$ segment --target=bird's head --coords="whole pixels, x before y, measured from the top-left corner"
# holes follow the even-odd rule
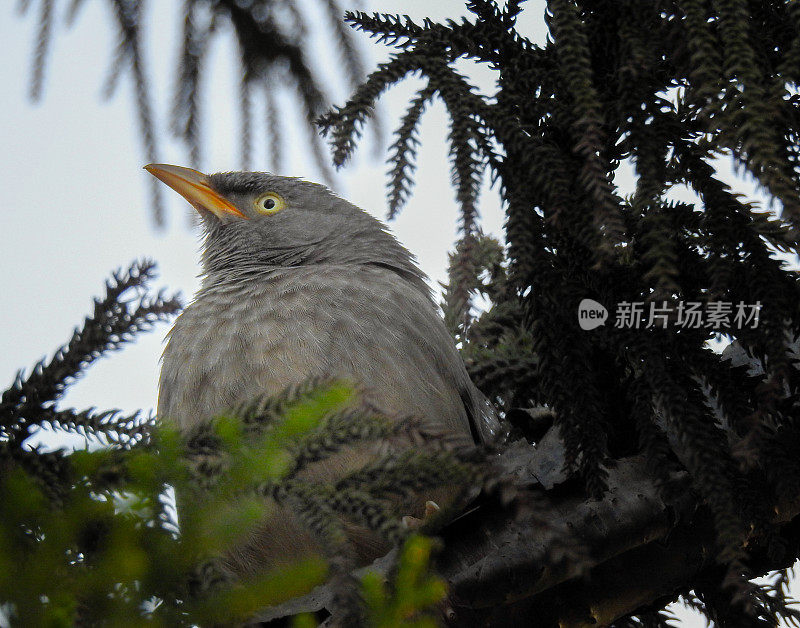
[[[413,257],[386,229],[385,225],[359,208],[338,196],[324,186],[296,178],[284,177],[262,172],[230,172],[207,175],[192,169],[164,164],[150,164],[144,168],[185,197],[199,211],[206,234],[203,255],[204,270],[207,275],[222,272],[244,273],[262,268],[316,264],[377,264],[395,269],[405,276],[410,274],[419,280],[425,277],[414,263]]]

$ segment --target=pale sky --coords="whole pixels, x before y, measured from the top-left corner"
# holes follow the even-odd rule
[[[187,301],[197,287],[198,236],[189,226],[189,204],[165,187],[163,191],[168,208],[166,229],[156,230],[150,218],[147,182],[129,75],[123,77],[116,96],[102,103],[100,94],[114,46],[115,32],[106,2],[85,3],[73,28],[63,29],[65,3],[56,3],[56,32],[48,62],[43,101],[35,106],[27,98],[36,30],[36,7],[22,20],[7,2],[0,11],[0,39],[4,47],[0,70],[0,185],[3,207],[0,213],[0,295],[0,330],[0,383],[11,384],[17,368],[27,368],[68,340],[73,329],[92,309],[91,297],[100,295],[110,271],[143,256],[157,260],[161,277],[154,285],[181,292]],[[421,268],[436,282],[446,280],[447,253],[456,241],[457,208],[450,185],[446,143],[447,114],[438,102],[424,114],[415,190],[409,204],[391,227],[400,239],[418,257]],[[97,361],[61,402],[64,407],[134,410],[154,408],[160,355],[167,326],[162,325],[117,353]],[[223,35],[214,40],[206,85],[220,96],[211,102],[209,89],[205,94],[207,128],[204,149],[206,171],[239,169],[236,53],[233,38]],[[145,54],[154,100],[162,162],[189,165],[185,150],[166,133],[179,40],[181,2],[148,3]],[[367,132],[367,141],[351,164],[339,173],[337,192],[382,219],[385,215],[385,146],[377,159]],[[465,14],[462,0],[395,0],[380,3],[380,11],[443,20]],[[496,190],[485,188],[480,200],[483,230],[501,236],[504,218]],[[383,98],[386,127],[395,127],[418,80],[411,80]],[[526,3],[519,29],[538,42],[545,37],[542,0]],[[298,150],[285,154],[286,174],[320,180],[312,160]],[[323,72],[336,74],[337,60],[320,36],[313,41],[320,51],[312,60]],[[256,114],[253,169],[266,169],[266,134]],[[368,68],[387,57],[388,49],[372,43],[363,33],[358,39],[368,56]],[[281,99],[293,145],[303,141],[303,132],[297,132],[292,99]],[[464,66],[483,88],[491,88],[491,72]],[[703,622],[681,611],[681,627],[701,626]],[[319,3],[307,0],[298,3],[315,10]],[[331,90],[340,105],[346,92]]]

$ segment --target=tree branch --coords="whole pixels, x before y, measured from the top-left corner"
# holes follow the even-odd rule
[[[517,625],[535,616],[539,626],[604,626],[632,613],[661,607],[682,593],[722,577],[722,571],[716,561],[714,519],[691,491],[687,473],[673,474],[671,489],[685,497],[667,505],[647,470],[644,456],[624,458],[608,470],[609,489],[602,499],[589,499],[580,481],[566,480],[562,469],[565,452],[553,427],[536,446],[518,441],[500,455],[497,464],[514,487],[510,499],[507,488],[487,492],[478,506],[441,530],[445,548],[438,560],[438,572],[450,582],[454,625]],[[788,566],[800,542],[800,498],[776,505],[774,524],[788,547],[782,556],[770,556],[760,537],[747,539],[752,573],[761,574]],[[327,608],[332,594],[322,586],[307,596],[267,612],[260,620]],[[371,566],[385,572],[392,563],[385,557]]]

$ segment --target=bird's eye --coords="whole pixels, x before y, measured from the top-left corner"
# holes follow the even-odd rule
[[[285,206],[285,200],[278,194],[273,192],[269,192],[257,198],[254,203],[254,206],[257,212],[268,215],[274,214],[282,210]]]

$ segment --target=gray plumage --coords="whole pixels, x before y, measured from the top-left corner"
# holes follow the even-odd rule
[[[491,408],[469,378],[461,358],[433,302],[426,280],[413,258],[380,221],[318,184],[264,173],[220,173],[204,178],[210,188],[245,216],[218,213],[199,208],[205,233],[202,260],[202,285],[194,300],[174,323],[163,357],[157,414],[185,430],[259,394],[276,392],[314,375],[338,376],[358,382],[366,391],[367,400],[389,415],[415,415],[439,422],[443,427],[481,442],[491,437],[494,419]],[[280,197],[286,206],[269,216],[259,212],[256,201],[269,191]]]
[[[158,413],[185,429],[258,394],[279,391],[312,375],[348,376],[366,387],[371,401],[389,414],[412,414],[439,419],[452,430],[479,435],[488,431],[486,402],[470,380],[461,359],[433,303],[425,278],[410,254],[376,219],[319,184],[261,173],[223,173],[210,176],[210,185],[251,219],[232,217],[225,223],[209,212],[202,213],[205,232],[202,285],[192,304],[179,317],[169,335],[161,372]],[[251,201],[268,190],[282,195],[287,207],[273,215],[255,215]]]

